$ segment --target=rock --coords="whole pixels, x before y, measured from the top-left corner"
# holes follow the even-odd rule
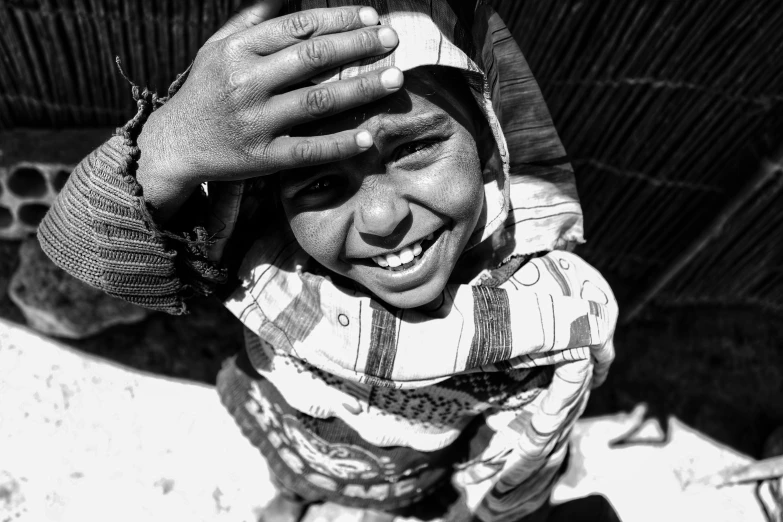
[[[8,290],[10,298],[22,311],[29,325],[37,331],[48,335],[73,339],[84,339],[117,324],[130,324],[142,321],[149,315],[149,311],[108,295],[78,280],[57,267],[43,252],[35,238],[30,238],[21,243],[19,267],[12,277]]]

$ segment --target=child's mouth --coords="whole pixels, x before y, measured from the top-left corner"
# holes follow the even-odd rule
[[[395,252],[383,255],[371,257],[377,265],[390,271],[402,271],[415,266],[421,256],[435,241],[437,235],[433,232],[424,238]]]

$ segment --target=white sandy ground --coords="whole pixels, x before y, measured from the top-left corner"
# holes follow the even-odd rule
[[[273,493],[261,456],[242,437],[211,387],[150,375],[79,353],[19,326],[0,320],[0,521],[137,522],[254,521]],[[725,448],[672,418],[670,442],[665,447],[638,446],[611,450],[608,443],[642,422],[643,408],[637,408],[633,413],[580,421],[574,433],[572,465],[553,495],[557,502],[601,492],[610,500],[624,522],[667,521],[764,522],[764,516],[750,484],[719,489],[691,483],[727,467],[748,463],[752,459]],[[354,522],[361,518],[355,510],[340,511],[327,505],[308,514],[308,522],[327,519]],[[650,420],[643,433],[654,437],[661,429]]]

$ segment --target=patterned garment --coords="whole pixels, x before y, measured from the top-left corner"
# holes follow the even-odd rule
[[[334,417],[319,418],[308,415],[292,407],[273,385],[254,371],[245,357],[241,355],[226,363],[219,376],[218,387],[222,401],[237,421],[244,434],[264,455],[278,488],[311,502],[335,501],[345,505],[399,512],[406,508],[418,514],[431,496],[443,496],[456,465],[470,456],[470,445],[475,438],[475,428],[462,430],[459,440],[437,451],[423,452],[403,445],[379,446],[369,443],[346,422]],[[372,402],[382,408],[382,401]]]
[[[483,520],[517,520],[545,503],[564,458],[570,429],[585,407],[590,388],[603,382],[614,355],[612,339],[618,306],[607,284],[598,272],[567,250],[582,240],[582,217],[572,173],[538,88],[518,47],[498,16],[481,1],[474,10],[457,1],[376,0],[362,3],[373,6],[400,35],[400,45],[391,55],[346,66],[317,80],[332,81],[393,63],[405,71],[423,65],[440,65],[460,69],[491,127],[504,168],[485,177],[485,211],[465,255],[481,273],[471,284],[446,286],[441,306],[432,312],[392,309],[349,286],[339,286],[321,273],[287,228],[271,217],[257,221],[268,224],[246,256],[239,272],[241,284],[225,304],[251,331],[247,355],[255,371],[293,410],[314,418],[342,422],[368,444],[380,448],[398,446],[433,454],[452,446],[472,420],[482,415],[494,434],[483,450],[451,475],[471,510]],[[243,404],[232,403],[233,412],[252,409],[267,388],[248,385]],[[326,0],[288,1],[288,10],[328,6]],[[312,467],[313,485],[331,478]],[[354,3],[329,0],[329,7]],[[278,446],[254,441],[268,450]],[[515,390],[513,382],[527,382]]]
[[[341,421],[369,444],[381,448],[400,446],[434,454],[451,446],[476,417],[482,417],[495,433],[484,451],[455,471],[450,478],[464,494],[468,505],[485,520],[511,520],[534,511],[545,502],[566,454],[568,434],[585,406],[591,386],[602,381],[613,356],[612,334],[618,308],[607,284],[595,270],[570,252],[555,251],[527,262],[498,286],[467,286],[475,294],[474,313],[461,313],[461,305],[451,307],[452,314],[422,322],[401,318],[381,307],[377,309],[389,314],[384,321],[400,332],[426,324],[439,336],[418,344],[419,360],[428,360],[431,353],[442,355],[461,346],[467,350],[464,359],[479,366],[425,385],[413,386],[410,380],[397,386],[378,386],[378,377],[357,373],[353,366],[344,370],[349,379],[324,368],[315,357],[306,359],[280,349],[252,331],[246,336],[247,356],[254,370],[285,399],[285,405],[312,418]],[[247,434],[247,411],[256,408],[261,391],[246,386],[244,394],[222,395],[232,413],[243,409],[244,420],[234,413]],[[377,346],[387,354],[400,350],[399,333],[392,338],[371,323],[355,325],[353,334],[366,327],[370,336],[388,339]],[[330,346],[337,350],[346,339],[318,334],[308,339],[327,353]],[[388,497],[380,504],[364,503],[376,507],[400,508],[406,499]],[[321,491],[323,498],[356,506],[355,499]],[[258,429],[252,439],[270,461],[278,461],[269,444],[258,445]],[[513,357],[483,365],[487,358],[520,353]],[[306,477],[316,477],[312,488],[325,480],[316,473]],[[448,344],[449,339],[469,338],[460,344]],[[350,337],[351,322],[342,327]],[[485,281],[497,283],[492,273]]]

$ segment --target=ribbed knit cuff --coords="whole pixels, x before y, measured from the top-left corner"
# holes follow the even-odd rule
[[[133,97],[137,103],[137,114],[111,138],[78,165],[39,227],[39,239],[43,249],[56,264],[78,278],[112,295],[147,308],[179,315],[187,312],[185,299],[194,294],[210,294],[213,285],[225,280],[225,271],[209,262],[205,250],[210,243],[205,229],[200,225],[198,213],[193,213],[178,221],[192,223],[191,232],[173,232],[157,227],[143,196],[143,190],[134,176],[140,152],[136,140],[147,117],[167,100],[133,85]],[[179,76],[169,91],[169,96],[173,95],[184,80],[184,74]]]
[[[212,243],[203,225],[209,210],[205,196],[200,192],[196,192],[180,210],[175,221],[179,224],[178,231],[168,231],[157,227],[148,207],[139,193],[142,203],[142,208],[148,228],[158,236],[175,241],[174,247],[180,254],[177,266],[180,277],[185,283],[185,287],[203,295],[211,294],[213,285],[226,282],[227,277],[226,270],[209,260],[207,249]],[[117,64],[122,75],[132,85],[132,95],[137,104],[137,114],[123,127],[117,129],[116,135],[124,137],[128,143],[134,147],[133,164],[129,165],[131,173],[135,173],[138,156],[136,141],[150,113],[158,109],[177,93],[189,74],[192,64],[172,82],[165,97],[161,97],[145,88],[143,91],[125,75],[118,57]]]

